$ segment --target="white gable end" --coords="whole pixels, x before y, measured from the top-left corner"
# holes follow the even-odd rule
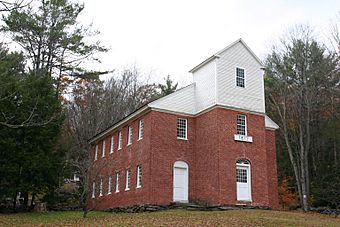
[[[220,57],[217,62],[217,76],[218,104],[258,112],[265,113],[264,86],[262,66],[241,40],[221,53],[218,53]],[[244,69],[245,77],[245,87],[240,87],[236,86],[236,68]]]

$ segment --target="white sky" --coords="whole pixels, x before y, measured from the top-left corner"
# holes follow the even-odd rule
[[[188,84],[192,78],[188,71],[196,65],[239,38],[243,39],[254,52],[262,59],[270,50],[271,45],[291,26],[298,24],[308,24],[315,27],[321,35],[326,35],[330,28],[331,23],[339,23],[340,5],[340,0],[302,0],[239,0],[234,1],[222,0],[197,1],[181,0],[82,0],[85,4],[85,9],[81,17],[81,22],[86,24],[93,23],[93,27],[102,33],[97,37],[105,46],[110,48],[109,52],[100,56],[102,63],[96,66],[96,69],[105,70],[114,69],[119,70],[126,66],[136,64],[146,74],[151,74],[151,82],[161,82],[169,73],[173,79],[180,82],[180,86]]]

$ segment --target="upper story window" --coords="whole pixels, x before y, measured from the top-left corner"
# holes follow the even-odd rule
[[[92,186],[92,198],[95,198],[95,190],[96,188],[95,181],[93,181]]]
[[[142,118],[139,122],[139,136],[138,140],[141,140],[143,138],[144,134],[144,121]]]
[[[241,68],[236,68],[236,86],[244,88],[245,86],[245,70]]]
[[[111,144],[110,153],[113,153],[114,151],[114,135],[112,135],[111,138]]]
[[[187,119],[183,119],[179,118],[177,120],[177,138],[180,139],[185,139],[186,141],[187,137]]]
[[[246,116],[244,115],[237,115],[237,134],[240,135],[247,135],[247,129],[246,120]]]
[[[116,175],[116,190],[114,191],[119,192],[120,180],[120,173],[117,172]]]
[[[111,194],[112,192],[112,177],[110,174],[108,181],[108,194]]]
[[[128,141],[127,145],[133,144],[132,143],[132,126],[129,126],[128,129]]]
[[[103,194],[103,178],[101,178],[100,181],[99,194],[99,196],[102,196]]]
[[[94,160],[97,160],[98,158],[98,143],[95,148],[95,155]]]
[[[122,131],[119,131],[118,147],[118,149],[119,151],[122,147],[122,141],[123,143],[122,135]]]
[[[137,167],[137,186],[135,187],[140,188],[142,187],[142,167],[143,166],[139,165]]]
[[[126,172],[126,186],[125,190],[127,191],[130,190],[131,184],[131,171],[129,168]]]
[[[106,144],[104,139],[103,141],[102,146],[102,157],[105,157]]]

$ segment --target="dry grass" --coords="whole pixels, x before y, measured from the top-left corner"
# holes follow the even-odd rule
[[[277,227],[282,226],[340,226],[340,218],[336,218],[318,214],[312,213],[273,211],[261,210],[246,210],[212,211],[202,212],[204,211],[190,211],[178,209],[151,213],[139,213],[133,214],[123,213],[115,214],[103,212],[90,212],[86,219],[82,219],[82,212],[59,212],[37,213],[11,214],[0,214],[0,226],[273,226]]]

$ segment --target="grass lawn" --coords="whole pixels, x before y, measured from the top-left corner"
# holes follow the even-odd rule
[[[69,212],[26,213],[16,214],[0,214],[0,226],[272,226],[276,227],[281,226],[340,226],[340,218],[331,217],[324,215],[312,213],[305,214],[301,212],[270,211],[266,210],[239,210],[217,211],[191,211],[178,209],[159,212],[149,213],[122,213],[116,214],[104,212],[90,212],[85,220],[82,217],[82,212],[75,211]]]

